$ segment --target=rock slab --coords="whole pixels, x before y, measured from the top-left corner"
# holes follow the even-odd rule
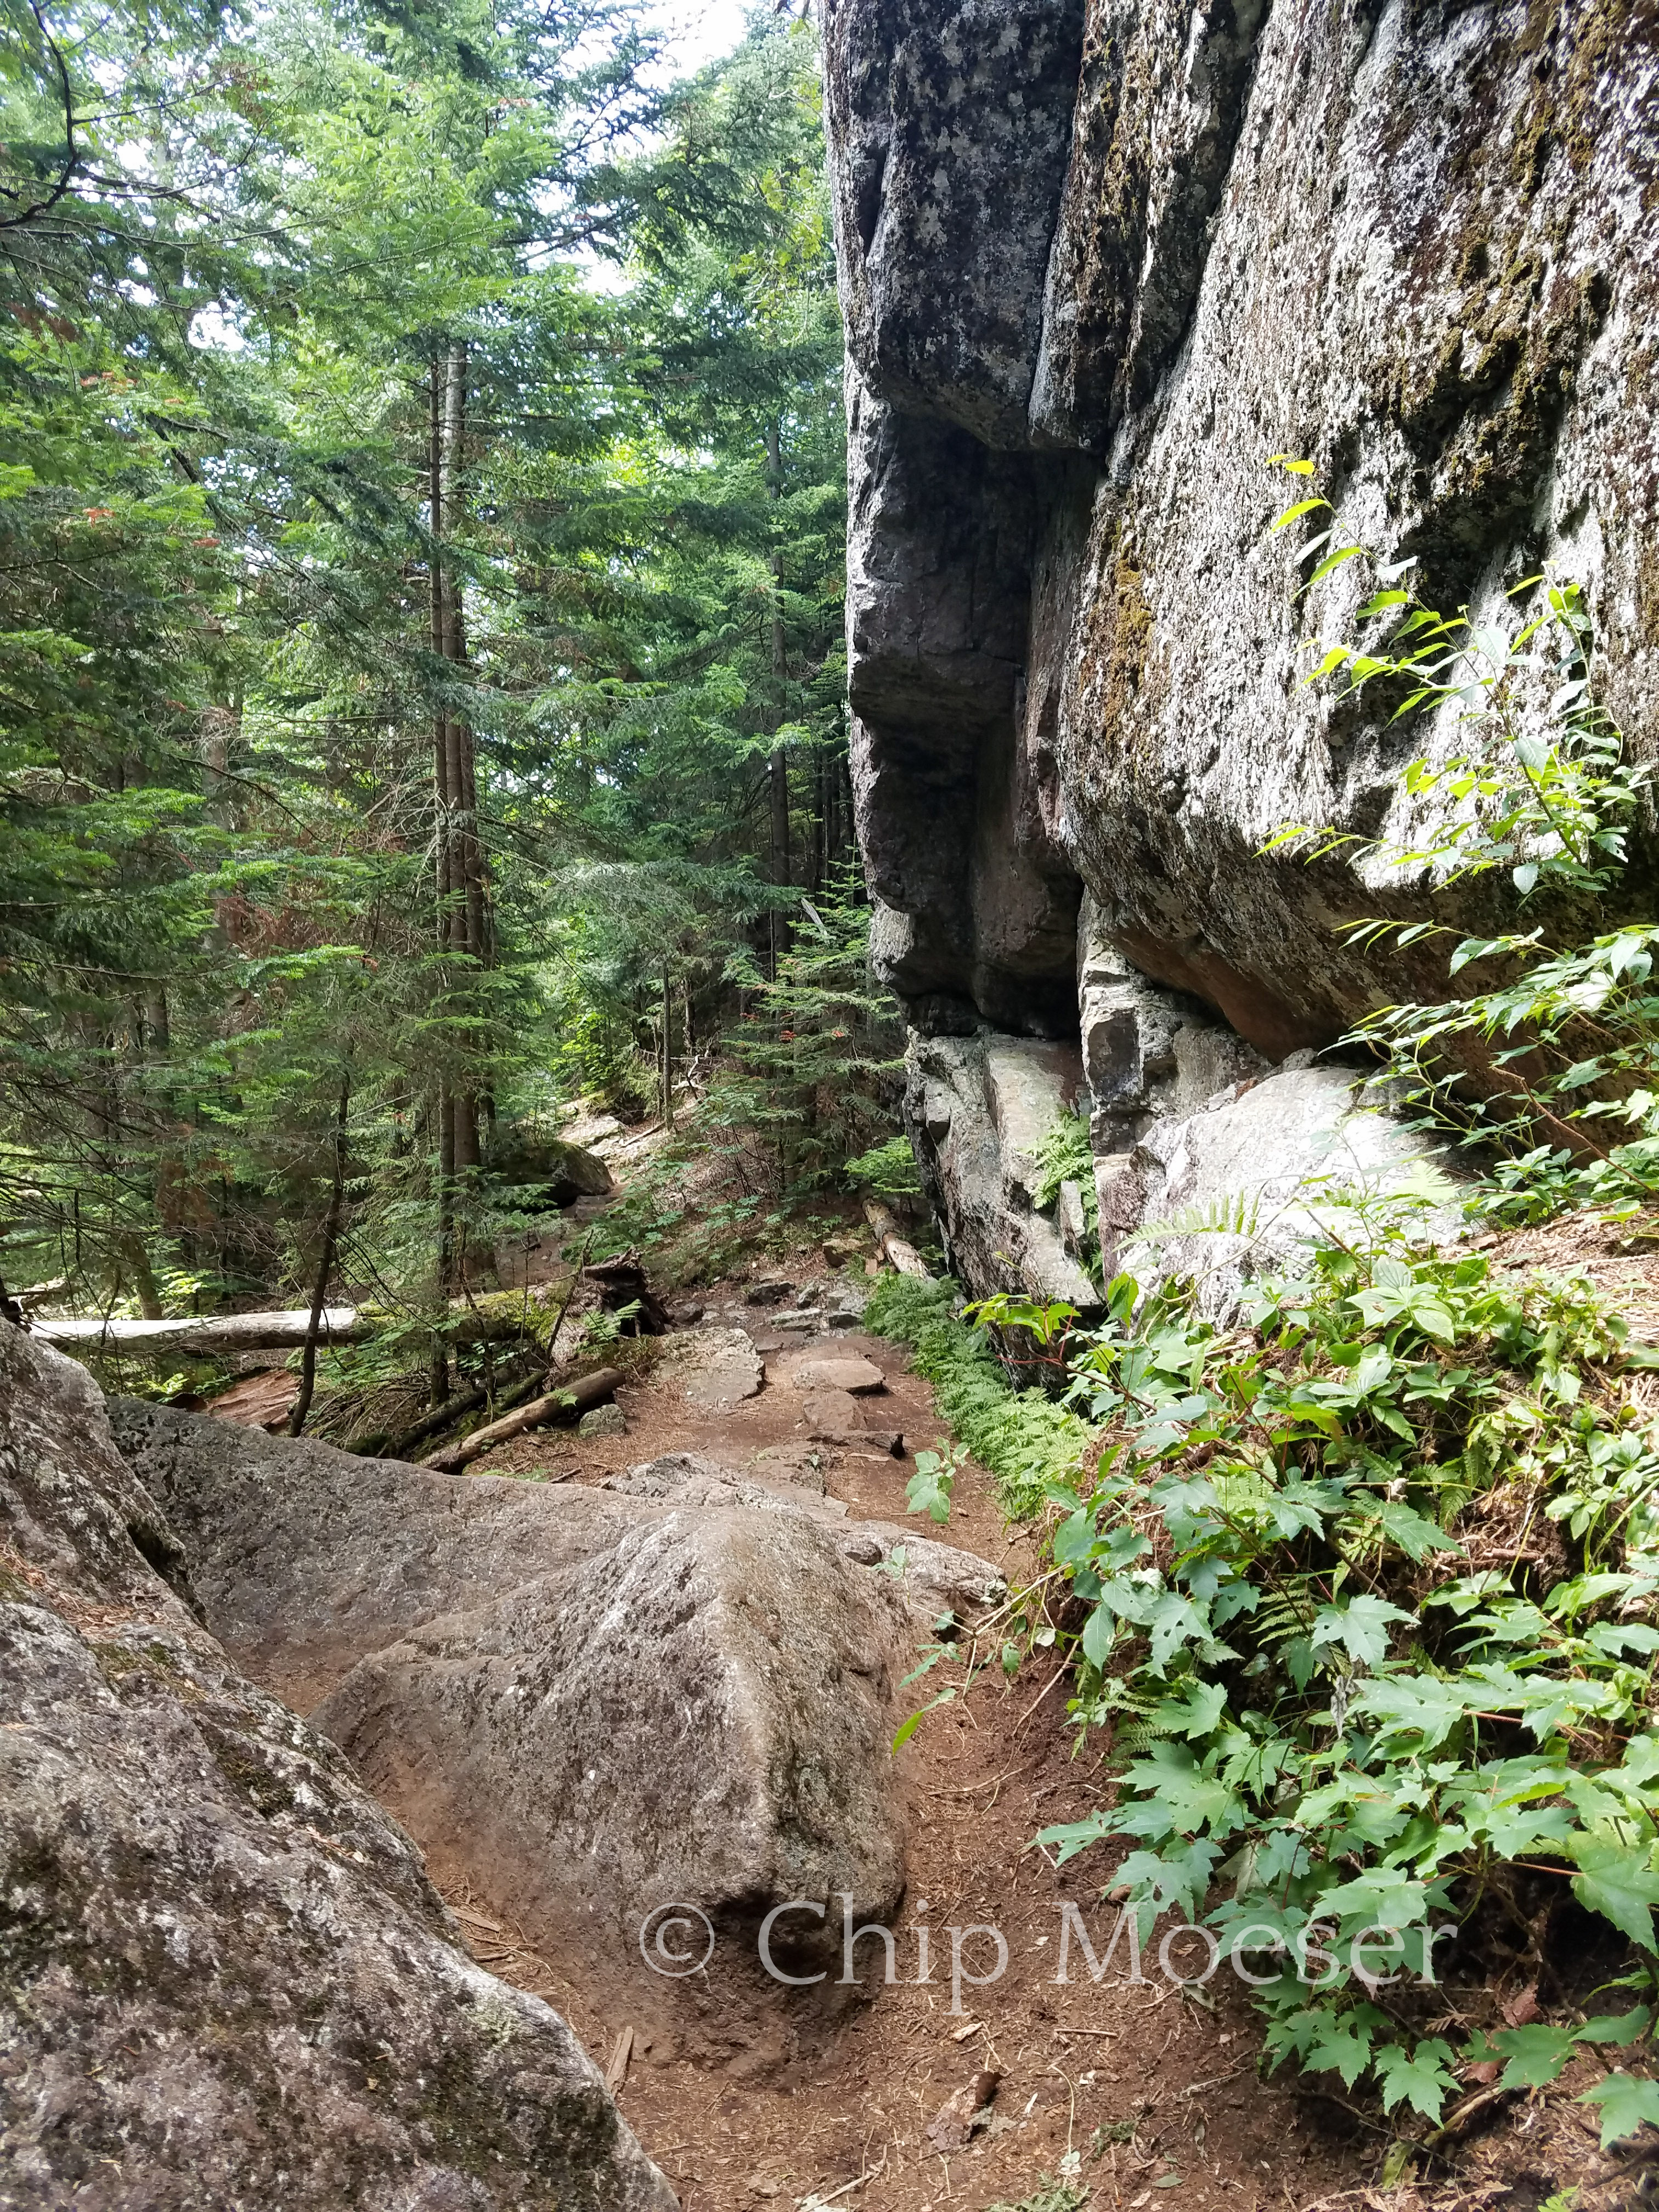
[[[166,1504],[210,1620],[251,1668],[301,1703],[431,1856],[440,1878],[461,1878],[603,1987],[712,2052],[782,2056],[796,2028],[779,2024],[780,1986],[758,1980],[755,1932],[769,1906],[793,1897],[852,1895],[866,1918],[895,1910],[903,1884],[904,1803],[888,1746],[902,1712],[897,1684],[913,1661],[917,1623],[904,1574],[872,1574],[840,1544],[844,1509],[801,1490],[791,1497],[686,1454],[641,1466],[599,1489],[441,1475],[125,1401],[114,1409],[124,1451]],[[671,1990],[641,1966],[637,1936],[647,1914],[668,1899],[698,1907],[719,1935],[724,1970],[719,1982]]]
[[[741,1328],[704,1328],[674,1334],[657,1363],[656,1374],[678,1380],[687,1402],[710,1411],[728,1407],[758,1395],[764,1381],[764,1365],[750,1335]]]
[[[854,1396],[864,1396],[884,1391],[886,1385],[882,1370],[872,1362],[857,1355],[843,1354],[797,1360],[789,1367],[789,1380],[798,1388],[807,1392],[841,1392]]]
[[[185,1541],[115,1449],[100,1395],[83,1370],[0,1322],[0,2149],[9,2205],[108,2212],[185,2212],[206,2205],[281,2204],[290,2212],[474,2212],[514,2208],[674,2212],[674,2194],[619,2118],[601,2077],[556,2013],[471,1961],[409,1838],[366,1793],[337,1747],[240,1673],[193,1612]],[[233,1453],[248,1434],[204,1420]]]

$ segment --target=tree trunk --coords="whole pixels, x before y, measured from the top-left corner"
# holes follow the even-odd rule
[[[790,807],[787,748],[780,744],[774,748],[769,763],[770,835],[770,878],[775,884],[787,885],[791,882]],[[787,720],[787,644],[781,604],[782,562],[781,551],[774,550],[769,562],[775,581],[770,615],[770,660],[775,696],[774,730],[781,728]],[[782,471],[780,426],[775,422],[768,424],[765,434],[769,497],[775,502],[781,501]],[[775,907],[770,916],[771,975],[776,980],[780,958],[788,947],[788,926],[785,915]]]
[[[459,1443],[429,1456],[422,1464],[439,1472],[457,1473],[495,1444],[565,1415],[577,1414],[608,1400],[624,1378],[620,1370],[607,1368],[575,1379],[482,1429]]]
[[[451,943],[470,963],[483,964],[487,956],[487,921],[484,875],[477,822],[475,734],[469,720],[451,718],[447,724],[447,775],[453,838]],[[466,345],[457,343],[450,347],[445,367],[441,482],[446,530],[453,539],[465,515],[463,475],[468,360]],[[480,1165],[479,1099],[474,1085],[458,1083],[453,1097],[453,1174],[459,1178],[470,1175]],[[452,571],[447,575],[444,602],[443,656],[453,667],[460,667],[466,658],[464,600],[459,581]]]
[[[314,1392],[316,1355],[328,1283],[333,1269],[343,1208],[350,1085],[349,1075],[342,1081],[333,1144],[332,1182],[303,1352],[299,1392],[289,1416],[289,1434],[295,1438],[301,1434]]]
[[[673,1060],[672,1030],[672,977],[670,965],[665,961],[662,971],[661,1001],[661,1076],[663,1121],[670,1129],[674,1126],[673,1091]]]
[[[429,565],[429,641],[434,657],[447,660],[447,580],[441,549],[446,522],[444,447],[445,360],[438,354],[432,358],[428,391],[428,520],[432,546]],[[433,722],[434,857],[436,939],[441,956],[451,942],[452,817],[447,721],[441,701]],[[441,1072],[435,1086],[434,1109],[437,1139],[437,1271],[439,1303],[447,1303],[453,1278],[454,1146],[453,1104],[448,1085]],[[431,1394],[434,1405],[448,1398],[448,1353],[441,1338],[434,1338],[431,1362]],[[438,988],[441,998],[447,994],[447,981],[441,969]]]
[[[313,1320],[309,1309],[181,1319],[107,1320],[101,1317],[36,1319],[30,1332],[43,1342],[63,1348],[95,1351],[105,1348],[143,1357],[213,1357],[240,1352],[293,1349],[303,1346]],[[358,1342],[371,1335],[382,1323],[349,1308],[324,1309],[319,1328],[333,1341]]]

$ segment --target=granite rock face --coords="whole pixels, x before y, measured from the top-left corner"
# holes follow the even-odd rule
[[[913,1036],[908,1053],[905,1112],[923,1182],[944,1237],[952,1272],[977,1292],[1025,1289],[1036,1297],[1086,1305],[1095,1303],[1095,1287],[1066,1249],[1056,1221],[1035,1204],[1041,1173],[1036,1152],[1050,1127],[1079,1100],[1083,1073],[1075,1049],[983,1030],[969,1037]]]
[[[812,2045],[849,1996],[785,1988],[761,1975],[756,1937],[769,1908],[793,1898],[821,1899],[827,1917],[794,1929],[801,1958],[838,1947],[843,1892],[863,1919],[890,1917],[903,1890],[907,1798],[889,1746],[905,1708],[899,1685],[947,1587],[965,1613],[999,1579],[986,1562],[931,1542],[883,1569],[902,1531],[853,1532],[834,1501],[681,1453],[640,1465],[599,1489],[435,1472],[241,1431],[177,1410],[116,1400],[111,1411],[121,1452],[162,1510],[208,1620],[247,1671],[306,1713],[427,1852],[440,1881],[463,1881],[584,1978],[674,2041],[760,2068]],[[714,1933],[719,1966],[683,1981],[647,1966],[639,1931],[665,1903],[697,1910]]]
[[[877,963],[930,1038],[1001,1032],[1083,1042],[1099,1148],[1121,1151],[1146,1114],[1188,1111],[1205,1078],[1194,1064],[1177,1108],[1157,1098],[1170,1052],[1225,1060],[1228,1030],[1267,1065],[1330,1042],[1378,1003],[1443,994],[1440,954],[1349,947],[1336,932],[1345,918],[1422,912],[1425,886],[1357,848],[1310,868],[1263,845],[1292,821],[1372,838],[1407,830],[1399,772],[1415,752],[1452,750],[1452,726],[1400,728],[1304,683],[1305,636],[1347,631],[1363,586],[1353,563],[1294,602],[1303,538],[1322,524],[1404,561],[1429,603],[1489,617],[1515,581],[1550,562],[1583,582],[1594,620],[1601,696],[1638,746],[1659,702],[1659,15],[1644,0],[1571,0],[1427,9],[1401,0],[1343,0],[1324,12],[1218,0],[1032,1],[1000,8],[933,0],[825,0],[826,95],[842,291],[849,332],[849,653],[855,798],[876,916]],[[1270,454],[1310,458],[1335,514],[1267,535],[1288,495]],[[1487,878],[1450,918],[1480,926],[1504,894]]]
[[[622,2122],[598,2072],[556,2012],[473,1964],[408,1837],[368,1795],[336,1747],[239,1672],[194,1612],[184,1538],[115,1449],[100,1395],[83,1369],[0,1322],[0,2150],[9,2205],[139,2212],[241,2203],[399,2212],[584,2206],[596,2212],[672,2212],[677,2198]]]

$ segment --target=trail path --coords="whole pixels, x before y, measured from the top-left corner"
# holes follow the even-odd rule
[[[896,1982],[883,1985],[881,1943],[866,1938],[858,1961],[872,1997],[821,2059],[784,2080],[711,2072],[647,2039],[635,2045],[619,2097],[631,2124],[673,2180],[687,2212],[836,2203],[900,2212],[1019,2201],[1046,2175],[1068,2175],[1097,2208],[1303,2206],[1356,2179],[1341,2144],[1315,2127],[1303,2097],[1255,2080],[1257,2033],[1224,1968],[1193,2001],[1147,1966],[1148,1983],[1127,1981],[1124,1947],[1097,1987],[1073,1939],[1067,1986],[1055,1984],[1064,1901],[1082,1906],[1101,1955],[1115,1913],[1099,1901],[1108,1862],[1092,1855],[1057,1874],[1031,1839],[1041,1826],[1087,1814],[1108,1781],[1097,1755],[1073,1759],[1064,1686],[1042,1652],[1010,1682],[988,1672],[969,1699],[933,1712],[901,1755],[913,1803],[908,1896],[894,1931]],[[856,1330],[803,1339],[742,1302],[741,1283],[703,1293],[706,1323],[746,1326],[766,1364],[760,1394],[729,1407],[698,1407],[667,1373],[618,1392],[629,1433],[586,1439],[549,1431],[517,1439],[480,1463],[481,1471],[587,1483],[665,1452],[689,1450],[768,1480],[821,1463],[826,1493],[855,1519],[903,1522],[914,1452],[941,1434],[927,1385],[906,1372],[902,1348]],[[631,2024],[602,1989],[573,1984],[476,1897],[456,1898],[482,1962],[558,2004],[602,2066]],[[803,1358],[854,1356],[873,1362],[885,1388],[860,1401],[868,1424],[903,1432],[904,1457],[810,1443],[805,1391],[791,1373]],[[987,1476],[970,1465],[961,1475],[948,1528],[910,1524],[994,1561],[1015,1584],[1036,1573],[1030,1540],[1005,1528]],[[1009,1948],[1006,1972],[950,2009],[950,1928],[998,1927]],[[964,2146],[933,2123],[948,2100],[988,2071],[1001,2075],[988,2119]],[[963,1959],[975,1972],[994,1966],[994,1944],[983,1935],[964,1939]],[[931,1927],[932,1982],[918,1984],[920,1924]]]

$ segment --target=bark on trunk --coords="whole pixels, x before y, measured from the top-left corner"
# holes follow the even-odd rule
[[[289,1433],[293,1437],[301,1434],[314,1392],[316,1356],[328,1283],[333,1270],[343,1208],[350,1086],[349,1076],[342,1083],[334,1134],[331,1188],[304,1347],[299,1390],[289,1417]]]
[[[289,1350],[303,1346],[313,1319],[308,1309],[180,1319],[105,1320],[100,1317],[36,1318],[30,1333],[43,1342],[70,1351],[109,1349],[143,1357],[210,1357],[246,1351]],[[332,1342],[360,1342],[374,1334],[384,1322],[350,1306],[323,1310],[319,1332]]]

